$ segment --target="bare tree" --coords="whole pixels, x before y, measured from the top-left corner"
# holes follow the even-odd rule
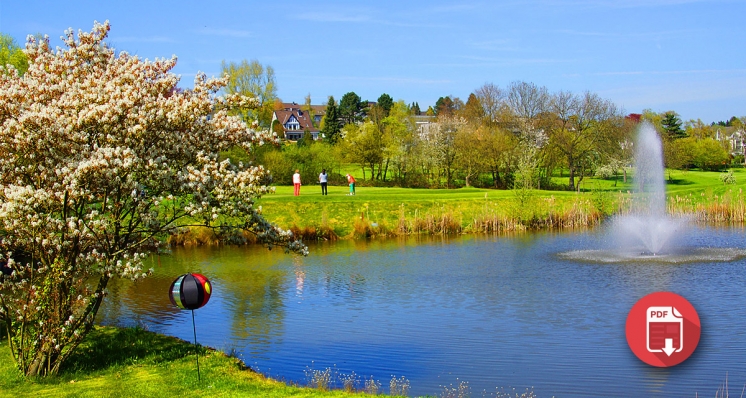
[[[498,125],[502,119],[506,105],[504,92],[496,85],[491,83],[487,83],[475,91],[476,96],[483,108],[484,122],[487,125]]]
[[[515,125],[521,133],[523,137],[532,141],[536,146],[542,147],[547,138],[540,129],[540,117],[546,113],[549,107],[550,97],[545,86],[540,87],[532,83],[517,81],[510,84],[507,95],[507,102],[515,118]]]
[[[567,92],[561,91],[551,97],[550,108],[552,115],[544,126],[549,134],[550,144],[562,154],[566,161],[569,172],[569,189],[576,190],[576,183],[575,178],[579,177],[578,184],[582,180],[588,168],[593,168],[593,160],[598,158],[602,149],[602,143],[618,119],[618,112],[614,104],[607,100],[602,99],[598,95],[588,92],[580,96]]]

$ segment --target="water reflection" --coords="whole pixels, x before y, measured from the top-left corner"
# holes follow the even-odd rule
[[[257,248],[203,248],[174,250],[173,255],[154,259],[155,276],[137,283],[119,282],[111,286],[111,296],[101,313],[101,323],[142,323],[156,331],[190,339],[190,319],[170,306],[166,292],[173,278],[187,271],[208,275],[215,288],[209,305],[197,311],[199,342],[227,350],[235,349],[247,363],[275,377],[304,382],[306,366],[330,366],[387,381],[394,375],[405,375],[411,382],[413,395],[438,394],[442,386],[468,380],[474,395],[500,387],[534,387],[539,396],[676,396],[715,391],[727,370],[734,381],[746,381],[746,366],[739,361],[746,348],[746,321],[743,296],[732,288],[746,283],[742,260],[726,263],[653,264],[641,263],[606,264],[562,259],[557,253],[598,248],[597,234],[542,234],[498,238],[471,236],[454,239],[407,239],[343,242],[313,246],[311,256],[302,258]],[[625,343],[624,325],[628,311],[641,296],[664,289],[683,295],[698,309],[704,330],[698,350],[688,361],[671,370],[652,369],[635,358]],[[736,230],[714,230],[698,240],[713,247],[746,247],[743,234]]]

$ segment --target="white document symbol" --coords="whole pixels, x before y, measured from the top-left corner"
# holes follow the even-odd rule
[[[650,352],[663,352],[668,356],[675,352],[680,352],[683,348],[683,317],[676,308],[669,306],[654,306],[647,309],[647,350]]]

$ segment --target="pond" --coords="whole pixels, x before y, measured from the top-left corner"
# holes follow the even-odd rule
[[[448,239],[365,241],[346,241],[310,246],[311,255],[302,258],[258,247],[182,248],[150,260],[155,275],[137,283],[122,280],[110,286],[110,295],[99,314],[100,324],[143,325],[149,330],[192,340],[191,313],[174,308],[168,300],[168,287],[178,274],[200,272],[212,280],[214,292],[209,304],[195,311],[198,343],[234,353],[255,369],[274,378],[306,384],[310,369],[332,368],[339,373],[380,380],[386,393],[391,377],[405,377],[410,383],[410,395],[436,395],[467,381],[472,396],[492,396],[501,391],[532,389],[538,397],[650,396],[677,396],[714,395],[727,379],[733,393],[739,393],[746,380],[746,294],[746,261],[667,263],[639,261],[608,263],[567,259],[561,253],[603,246],[605,237],[599,230],[580,233],[544,233],[505,237],[467,236]],[[625,340],[625,321],[630,308],[642,297],[655,291],[671,291],[688,299],[699,313],[703,332],[697,349],[688,360],[672,368],[653,368],[636,359]],[[692,229],[680,239],[700,247],[746,248],[746,235],[742,229]]]

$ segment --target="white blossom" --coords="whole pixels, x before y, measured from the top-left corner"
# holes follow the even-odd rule
[[[33,372],[32,361],[48,346],[63,352],[82,338],[86,326],[92,323],[110,277],[141,279],[150,273],[142,268],[147,253],[160,250],[159,238],[185,226],[198,224],[219,228],[240,228],[254,233],[269,246],[280,245],[293,252],[308,254],[304,245],[262,218],[254,204],[255,198],[273,191],[267,186],[268,172],[261,166],[238,165],[218,160],[218,152],[240,145],[250,151],[261,142],[276,143],[278,138],[249,126],[229,112],[235,107],[257,107],[258,100],[237,95],[218,96],[228,77],[208,78],[203,72],[196,75],[193,89],[183,90],[178,87],[179,77],[171,73],[177,62],[176,57],[147,60],[110,48],[105,41],[110,25],[95,23],[91,32],[64,32],[65,48],[50,49],[48,39],[29,38],[25,50],[30,66],[23,76],[0,73],[0,251],[2,260],[12,271],[11,276],[0,276],[0,318],[13,315],[21,332],[29,333],[21,350],[27,351],[19,365],[24,372]]]

